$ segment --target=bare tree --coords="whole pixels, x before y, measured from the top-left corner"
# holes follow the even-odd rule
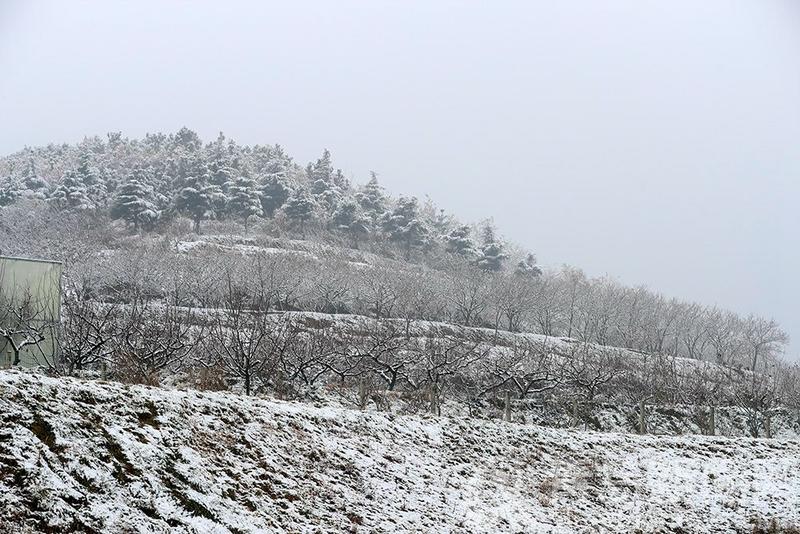
[[[756,371],[760,357],[771,356],[775,355],[789,340],[788,336],[773,319],[768,320],[751,315],[744,321],[743,330],[743,334],[744,340],[749,349],[749,367],[753,373]]]
[[[497,392],[501,390],[511,391],[520,399],[555,389],[559,384],[561,379],[558,367],[554,363],[554,358],[551,344],[545,340],[526,340],[518,342],[508,349],[495,349],[501,353],[496,355],[492,354],[478,363],[480,387],[479,396]]]
[[[562,359],[564,382],[575,390],[579,398],[583,398],[586,408],[584,415],[584,424],[588,428],[588,419],[592,416],[597,397],[610,384],[623,374],[624,369],[622,359],[619,350],[607,348],[597,347],[584,343],[572,343],[569,348],[556,347],[555,351]]]
[[[406,337],[398,331],[391,322],[383,322],[373,321],[365,334],[348,336],[342,339],[342,344],[350,358],[360,362],[360,366],[364,371],[377,376],[384,384],[386,389],[390,391],[394,390],[409,368],[416,360],[418,356],[407,349],[409,345]]]
[[[358,274],[359,289],[357,298],[364,303],[367,314],[372,315],[377,319],[391,316],[395,304],[399,296],[396,286],[395,280],[404,274],[382,263],[362,268]]]
[[[735,403],[745,412],[748,429],[753,437],[760,437],[764,432],[767,437],[771,437],[771,417],[775,408],[779,402],[779,383],[780,370],[775,360],[764,358],[755,371],[751,370],[739,372],[740,379],[734,392]]]
[[[489,275],[481,270],[463,262],[453,264],[453,269],[449,274],[449,283],[447,289],[447,297],[452,307],[456,320],[466,326],[472,326],[479,321],[487,307],[489,287],[488,288]]]
[[[328,372],[327,362],[335,355],[335,343],[331,329],[310,329],[302,330],[290,318],[281,320],[276,326],[270,335],[270,349],[271,357],[280,363],[280,373],[276,375],[276,379],[290,383],[298,381],[307,386],[312,386]]]
[[[0,292],[0,338],[6,346],[11,348],[13,354],[12,365],[19,365],[21,361],[21,354],[23,350],[31,351],[41,347],[48,338],[52,338],[55,334],[58,326],[58,318],[54,313],[51,305],[40,297],[36,297],[30,289],[21,289],[15,292]]]
[[[100,303],[88,299],[76,290],[66,290],[63,298],[64,314],[62,325],[60,367],[68,374],[90,368],[108,360],[114,350],[114,338],[119,335],[118,331],[120,310],[118,305]]]
[[[340,313],[349,311],[350,289],[352,282],[347,262],[342,261],[328,261],[323,269],[318,269],[315,275],[310,289],[313,301],[313,306],[316,311],[328,313]]]
[[[437,337],[429,336],[417,349],[419,358],[415,366],[405,376],[405,380],[412,390],[424,390],[429,392],[432,412],[438,415],[442,401],[450,388],[454,386],[454,380],[459,379],[465,370],[489,353],[489,349],[478,342],[465,343],[463,339],[449,336],[443,337]]]
[[[197,328],[193,310],[159,302],[150,301],[138,306],[130,306],[121,313],[118,326],[119,334],[114,337],[114,344],[111,358],[114,364],[114,370],[123,380],[154,385],[159,382],[159,374],[164,370],[176,371],[180,370],[185,358],[202,338],[202,331]]]
[[[228,375],[242,380],[245,394],[251,395],[256,380],[263,381],[274,369],[277,363],[275,359],[270,358],[270,332],[274,327],[269,321],[266,313],[259,309],[254,309],[252,297],[246,293],[242,287],[236,285],[228,274],[227,286],[220,308],[214,314],[210,335],[206,339],[205,347],[212,356],[212,360],[222,366]]]

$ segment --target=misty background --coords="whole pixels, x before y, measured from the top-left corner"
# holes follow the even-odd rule
[[[630,285],[644,284],[665,294],[777,319],[792,336],[789,359],[799,359],[800,248],[800,3],[790,0],[735,1],[474,2],[31,2],[0,0],[0,153],[7,154],[29,146],[76,141],[115,130],[131,137],[188,126],[210,141],[221,131],[242,143],[280,143],[302,164],[317,157],[326,146],[349,179],[363,184],[374,169],[388,191],[429,197],[462,219],[476,221],[492,214],[503,235],[535,251],[544,265],[573,264],[594,276],[608,274]]]

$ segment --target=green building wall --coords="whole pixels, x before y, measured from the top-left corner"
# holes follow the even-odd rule
[[[0,256],[0,306],[9,307],[9,302],[18,304],[29,300],[32,304],[31,308],[36,310],[34,327],[45,335],[45,340],[34,346],[29,346],[20,351],[20,365],[28,367],[53,363],[58,354],[58,337],[61,308],[61,287],[62,263],[52,261]],[[13,349],[7,341],[0,338],[0,367],[9,367],[13,362]],[[0,310],[0,322],[5,315],[4,310]]]

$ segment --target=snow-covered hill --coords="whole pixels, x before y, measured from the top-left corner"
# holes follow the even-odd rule
[[[800,444],[796,441],[690,437],[658,437],[592,433],[468,419],[398,416],[222,394],[167,390],[70,379],[58,379],[17,371],[0,371],[0,531],[17,532],[525,532],[749,532],[769,528],[771,520],[785,530],[800,522]]]

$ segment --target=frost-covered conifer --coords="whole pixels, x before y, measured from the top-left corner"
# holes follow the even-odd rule
[[[248,230],[248,224],[251,217],[262,215],[261,201],[255,181],[248,177],[241,177],[227,187],[228,205],[228,213],[233,217],[242,220],[245,228],[245,234]]]
[[[419,215],[418,199],[411,197],[400,197],[394,210],[385,214],[383,218],[383,228],[389,236],[390,240],[401,244],[405,252],[406,259],[410,258],[412,250],[416,248],[421,248],[428,244],[430,239],[430,230]]]
[[[260,200],[263,213],[265,217],[273,217],[275,212],[282,207],[291,195],[292,190],[287,180],[279,175],[272,175],[265,178],[260,193]]]
[[[158,218],[158,212],[153,199],[153,189],[145,183],[142,171],[138,170],[132,174],[130,178],[117,189],[110,210],[110,216],[115,219],[122,219],[133,225],[134,229],[150,229]]]
[[[363,215],[360,211],[358,203],[353,199],[347,199],[340,203],[331,220],[331,224],[334,228],[350,237],[354,248],[358,248],[360,238],[369,233],[370,225],[369,219]]]
[[[444,237],[447,251],[453,253],[469,258],[475,257],[477,253],[475,244],[471,236],[471,229],[469,225],[460,225],[449,234]]]
[[[505,261],[508,257],[504,250],[504,246],[497,237],[493,226],[491,222],[484,223],[482,234],[482,247],[476,263],[478,267],[485,271],[496,272],[501,270]]]
[[[283,209],[287,217],[294,223],[298,224],[302,231],[304,231],[305,223],[312,218],[316,205],[306,189],[300,186],[290,197]]]

